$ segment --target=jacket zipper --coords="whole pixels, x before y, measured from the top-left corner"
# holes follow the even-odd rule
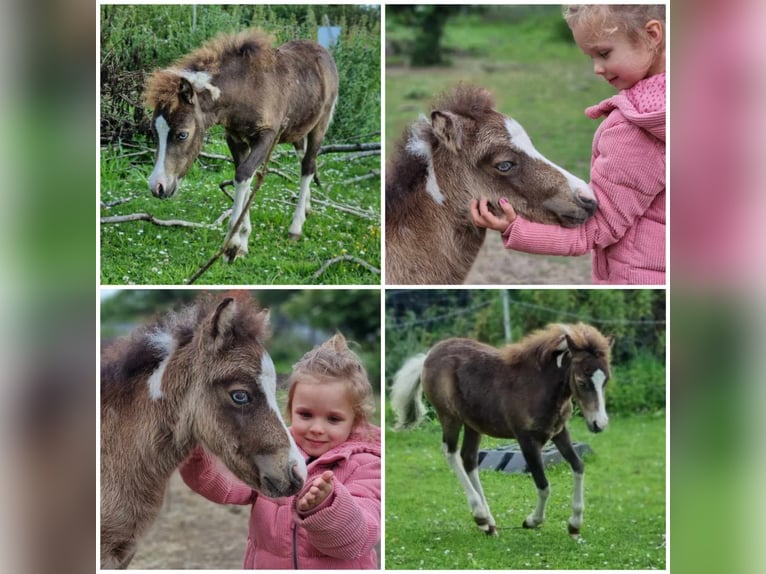
[[[293,522],[292,529],[292,540],[293,562],[294,570],[298,570],[297,543],[297,526]]]

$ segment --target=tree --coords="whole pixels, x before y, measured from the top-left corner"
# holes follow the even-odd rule
[[[410,55],[410,62],[412,66],[430,66],[444,63],[443,52],[441,42],[445,25],[450,16],[459,12],[463,7],[454,5],[391,5],[386,8],[394,17],[398,16],[404,25],[409,25],[418,29],[415,36]]]

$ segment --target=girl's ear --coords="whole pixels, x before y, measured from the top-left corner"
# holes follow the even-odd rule
[[[661,22],[659,20],[653,19],[648,22],[645,26],[645,30],[652,43],[658,46],[662,45],[664,41],[664,29]]]

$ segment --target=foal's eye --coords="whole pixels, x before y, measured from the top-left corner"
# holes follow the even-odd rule
[[[181,131],[176,136],[179,141],[184,141],[188,139],[189,133],[188,131]]]
[[[238,405],[243,405],[248,404],[252,400],[250,395],[247,391],[240,390],[230,392],[230,396],[233,402]]]
[[[508,161],[504,161],[499,163],[495,166],[497,170],[504,173],[509,171],[513,168],[515,164],[512,162]]]

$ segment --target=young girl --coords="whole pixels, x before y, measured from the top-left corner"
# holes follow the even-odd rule
[[[380,429],[367,421],[374,409],[372,388],[358,356],[349,349],[343,336],[338,334],[309,352],[295,365],[290,380],[287,405],[294,440],[306,457],[308,476],[303,490],[293,497],[269,499],[238,480],[219,462],[201,447],[197,448],[180,468],[181,476],[189,487],[214,502],[225,504],[252,504],[244,569],[377,569],[376,545],[380,538]]]
[[[592,278],[595,283],[622,284],[665,284],[665,205],[666,199],[665,166],[665,7],[661,5],[580,5],[567,7],[565,17],[579,48],[593,60],[594,72],[619,90],[618,94],[585,111],[592,119],[607,116],[594,135],[591,165],[591,184],[598,201],[598,210],[595,216],[580,227],[569,228],[533,223],[518,216],[506,200],[501,200],[502,216],[497,216],[488,210],[486,199],[471,201],[471,213],[475,225],[501,231],[506,248],[532,253],[555,255],[581,255],[592,250]]]

